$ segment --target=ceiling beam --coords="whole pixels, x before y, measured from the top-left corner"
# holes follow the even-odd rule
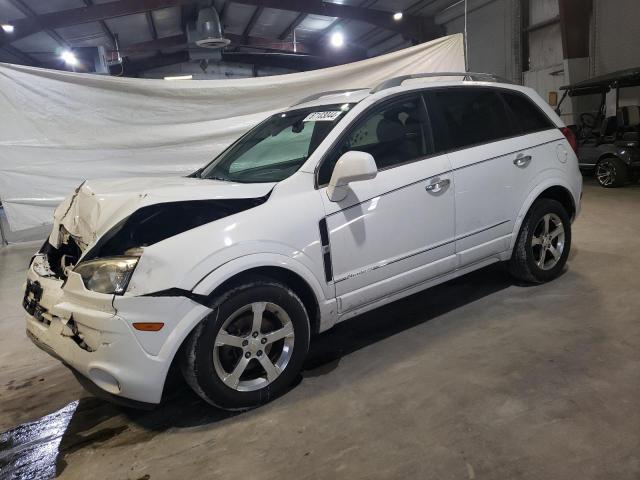
[[[15,8],[19,10],[28,18],[32,18],[35,16],[37,16],[35,12],[21,0],[9,0],[9,3]],[[46,28],[45,30],[53,39],[59,43],[59,45],[65,48],[70,48],[69,43],[64,39],[56,32],[50,28]],[[11,35],[11,41],[15,41],[14,35]]]
[[[260,6],[258,6],[254,11],[245,28],[241,37],[248,38],[253,28],[258,20],[264,9]]]
[[[187,37],[183,34],[174,36],[161,38],[154,40],[133,44],[120,48],[119,52],[123,56],[129,56],[141,53],[148,53],[152,51],[163,50],[174,50],[179,49],[186,50],[189,46]],[[245,38],[241,35],[226,33],[225,37],[231,40],[233,46],[241,46],[279,52],[294,53],[292,42],[286,42],[258,37],[251,37]],[[318,54],[320,51],[312,46],[302,43],[297,43],[297,53]]]
[[[107,38],[112,46],[114,47],[118,44],[117,43],[115,36],[111,31],[107,25],[105,21],[101,20],[99,23],[101,28],[102,29],[104,34]],[[94,5],[92,0],[83,0],[84,4],[89,7]]]
[[[0,36],[0,46],[6,44],[8,40],[12,42],[46,29],[56,29],[85,23],[98,22],[111,18],[135,14],[173,6],[194,3],[198,0],[119,0],[111,2],[54,12],[45,14],[31,16],[21,19],[17,19],[10,22],[15,28],[14,32],[11,36],[5,35],[4,39]]]
[[[398,32],[420,41],[425,41],[441,36],[443,31],[430,17],[422,17],[409,14],[405,14],[401,21],[395,21],[391,12],[356,6],[340,4],[319,0],[233,0],[234,2],[267,8],[271,8],[346,19],[363,21],[379,27]]]
[[[262,53],[230,52],[222,52],[222,61],[226,62],[247,64],[261,66],[268,66],[302,71],[328,67],[354,61],[351,57],[346,56],[322,57],[308,55],[292,54]],[[182,51],[169,54],[156,56],[136,61],[126,61],[123,66],[124,74],[128,76],[134,76],[146,71],[156,68],[173,65],[189,61],[188,52]]]
[[[149,31],[153,39],[156,40],[158,39],[158,35],[153,16],[151,11],[147,11],[146,14],[146,20],[148,25]]]
[[[152,69],[182,63],[189,61],[189,56],[187,51],[182,51],[169,54],[159,55],[156,56],[134,61],[125,61],[123,64],[123,73],[128,76],[133,76],[137,75],[141,72]]]
[[[389,35],[388,35],[377,41],[368,47],[368,49],[373,49],[397,36],[397,32],[394,32]]]
[[[5,45],[3,48],[9,53],[13,56],[17,58],[24,64],[30,66],[41,66],[41,62],[36,59],[30,55],[22,51],[17,48],[10,45]]]
[[[299,13],[296,17],[282,32],[278,37],[281,41],[285,39],[302,23],[307,16],[307,13]]]

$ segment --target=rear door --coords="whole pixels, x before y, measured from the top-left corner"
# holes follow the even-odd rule
[[[537,174],[550,166],[556,158],[555,145],[559,132],[547,116],[521,92],[501,88],[461,86],[430,90],[425,94],[433,125],[436,150],[448,151],[454,177],[456,221],[455,225],[456,251],[460,268],[508,250],[517,216]]]
[[[433,124],[436,149],[448,151],[456,187],[455,198],[456,219],[455,223],[456,251],[460,267],[469,265],[506,250],[509,246],[509,238],[514,226],[513,207],[519,186],[515,174],[517,169],[527,169],[532,153],[517,139],[518,129],[512,122],[505,105],[496,88],[462,86],[428,90],[426,94],[427,103]],[[518,168],[514,162],[523,163]]]

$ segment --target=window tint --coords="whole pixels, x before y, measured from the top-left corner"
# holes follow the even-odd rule
[[[485,143],[508,137],[514,134],[503,102],[494,89],[473,88],[465,87],[430,91],[426,92],[427,104],[432,122],[435,147],[436,151],[440,151],[463,148],[468,146]]]
[[[516,92],[502,91],[501,94],[508,106],[517,122],[517,124],[520,128],[520,133],[524,134],[543,130],[555,127],[548,117],[544,114],[540,108],[524,95]]]
[[[426,114],[422,100],[419,95],[413,95],[383,105],[365,114],[362,120],[357,122],[347,135],[337,146],[321,165],[318,177],[318,184],[323,185],[329,183],[333,169],[340,156],[348,151],[354,150],[363,151],[371,154],[374,158],[378,169],[385,169],[433,153]]]

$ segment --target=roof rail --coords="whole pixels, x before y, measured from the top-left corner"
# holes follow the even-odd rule
[[[386,89],[402,85],[406,80],[423,78],[446,77],[451,76],[464,77],[464,81],[475,81],[496,82],[514,84],[511,81],[495,75],[487,73],[463,72],[435,72],[431,73],[424,73],[403,75],[386,80],[375,86],[370,92],[372,94]]]
[[[325,96],[343,94],[364,90],[367,88],[352,88],[350,89],[336,90],[317,93],[306,97],[295,103],[291,105],[294,106],[298,105],[316,100]]]

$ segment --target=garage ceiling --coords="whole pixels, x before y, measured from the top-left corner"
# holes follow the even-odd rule
[[[407,44],[425,41],[441,36],[444,32],[434,21],[435,15],[460,1],[453,0],[346,0],[331,2],[319,0],[216,0],[212,2],[190,0],[35,0],[0,0],[0,24],[14,25],[14,32],[7,33],[0,29],[0,61],[4,62],[63,69],[67,68],[59,57],[62,50],[78,47],[104,46],[109,50],[115,50],[116,42],[125,61],[125,74],[134,76],[144,70],[188,60],[186,33],[187,26],[194,22],[200,7],[212,4],[219,11],[226,37],[232,41],[222,54],[222,60],[285,67],[300,70],[350,61],[388,52]],[[330,34],[339,30],[343,33],[346,43],[339,53],[328,46]],[[394,12],[403,12],[403,20],[393,21]],[[294,53],[294,33],[297,45]]]

